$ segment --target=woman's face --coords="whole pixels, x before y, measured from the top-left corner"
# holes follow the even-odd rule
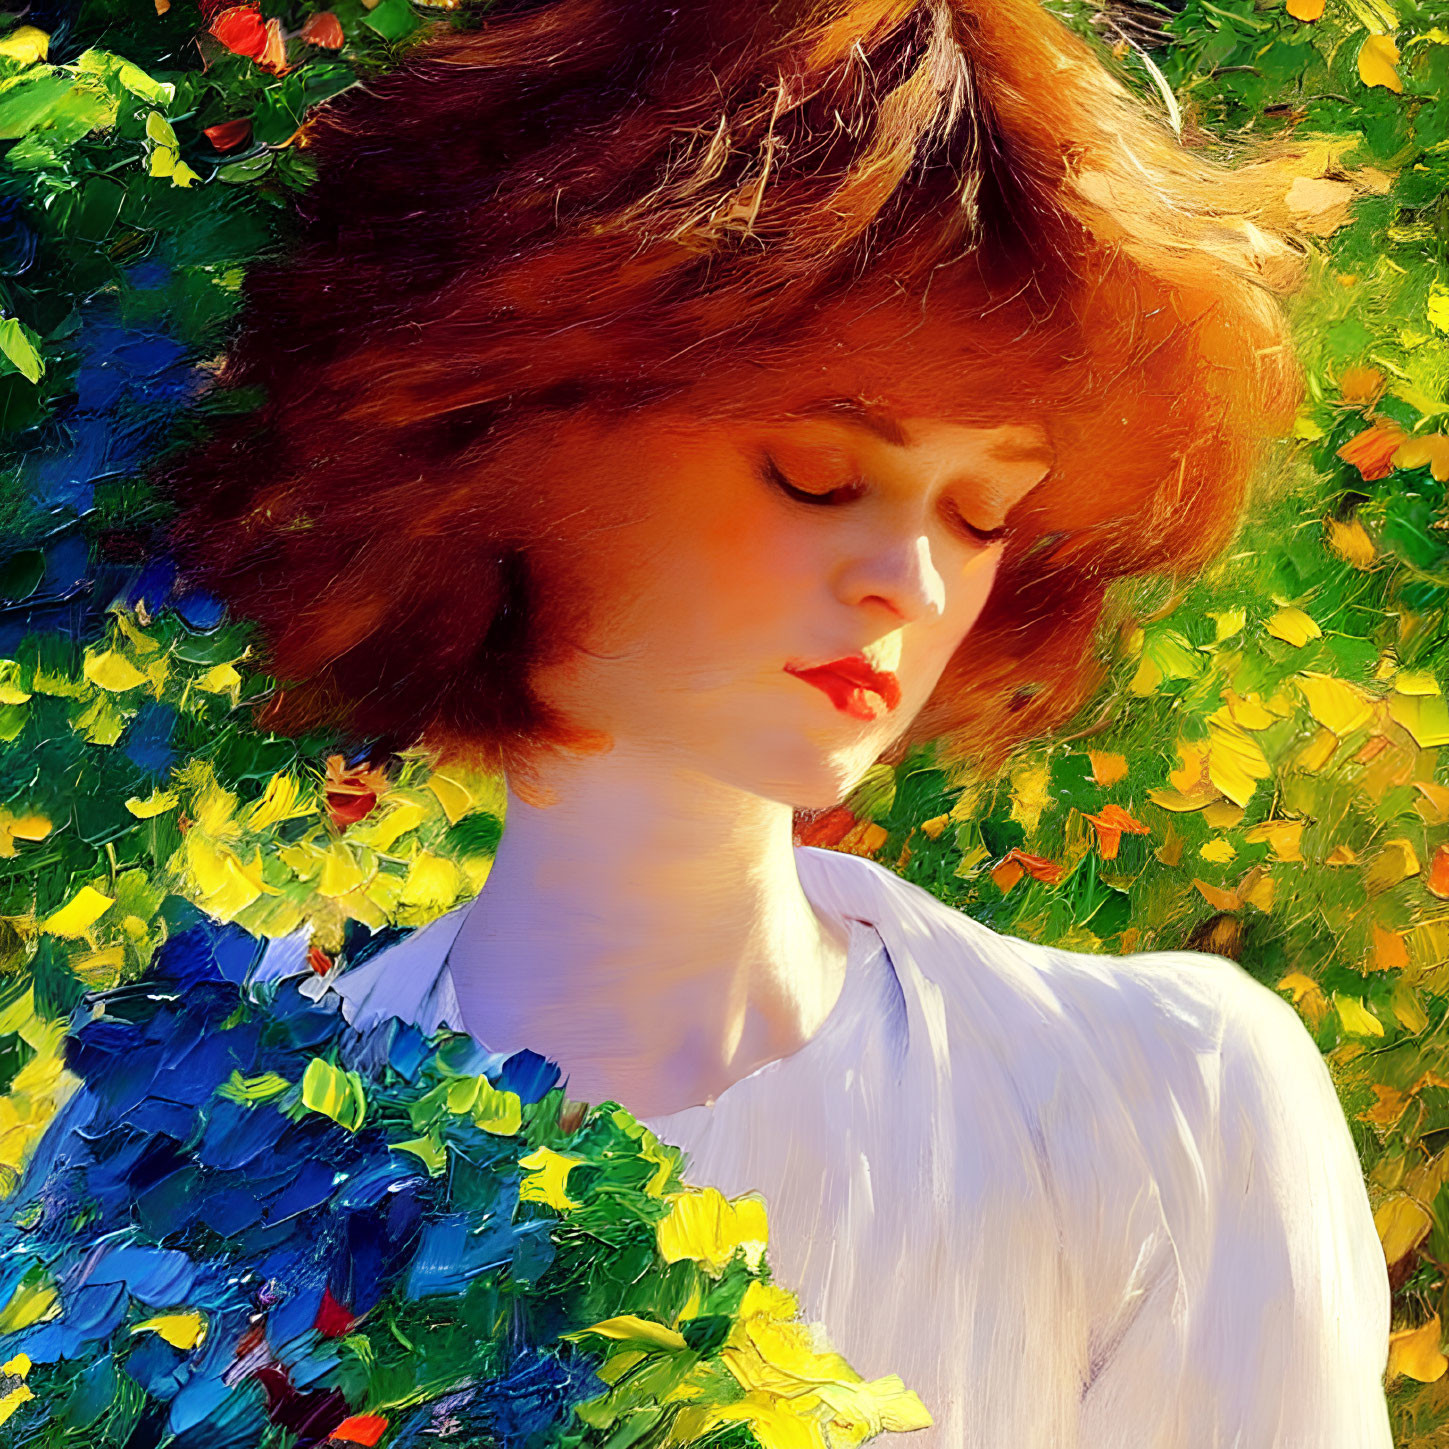
[[[812,378],[776,379],[751,407],[705,418],[685,401],[607,422],[581,419],[565,428],[549,461],[592,497],[623,500],[618,512],[588,532],[583,552],[592,627],[582,649],[534,679],[542,698],[622,744],[799,809],[836,804],[916,716],[987,601],[1004,546],[1005,524],[1014,507],[1043,480],[1052,462],[1046,432],[1031,420],[986,427],[941,416],[937,381],[930,412],[919,388],[889,386],[912,373],[903,355],[852,346]],[[915,364],[945,341],[916,318],[911,338],[898,344]]]

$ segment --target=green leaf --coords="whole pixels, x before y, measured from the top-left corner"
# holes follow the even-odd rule
[[[440,1176],[448,1164],[446,1149],[435,1136],[420,1136],[406,1141],[391,1142],[389,1146],[391,1150],[408,1152],[416,1156],[423,1162],[431,1176]]]
[[[269,1072],[247,1078],[234,1069],[229,1080],[217,1090],[217,1094],[224,1099],[243,1105],[252,1105],[269,1101],[287,1091],[292,1084],[276,1073]]]
[[[362,17],[363,23],[387,40],[397,41],[411,34],[421,23],[408,0],[382,0],[377,6]]]
[[[134,95],[153,104],[169,104],[174,97],[175,89],[173,85],[156,81],[131,62],[122,61],[117,69],[117,76],[123,86]]]
[[[61,74],[42,74],[24,77],[20,83],[5,90],[0,96],[0,140],[17,140],[35,127],[45,124],[70,93],[72,81]]]
[[[174,130],[169,121],[157,111],[153,110],[146,115],[145,128],[146,137],[158,145],[179,151],[179,143]]]
[[[93,49],[82,52],[76,63],[77,73],[95,76],[112,83],[151,105],[169,105],[176,95],[175,84],[157,81],[132,62],[108,52]]]
[[[305,118],[306,109],[302,79],[297,76],[291,76],[281,83],[272,85],[263,95],[252,116],[254,140],[264,145],[280,146],[288,142],[295,134]]]
[[[43,552],[38,549],[27,549],[14,554],[0,565],[0,598],[13,602],[22,600],[30,596],[40,584],[45,572],[45,560]]]
[[[25,377],[31,383],[37,383],[44,373],[45,365],[37,346],[38,339],[15,318],[0,318],[0,352],[11,369]]]
[[[355,1132],[365,1119],[366,1099],[362,1080],[358,1073],[345,1071],[322,1059],[313,1057],[306,1069],[302,1084],[302,1101],[304,1106],[330,1118],[350,1132]]]
[[[274,157],[272,152],[265,152],[221,167],[216,174],[218,179],[224,182],[235,184],[250,182],[266,174],[272,168]]]

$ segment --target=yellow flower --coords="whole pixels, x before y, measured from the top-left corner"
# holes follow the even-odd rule
[[[866,1382],[837,1352],[817,1348],[818,1331],[802,1323],[785,1321],[762,1312],[745,1318],[742,1305],[742,1319],[722,1353],[726,1366],[750,1397],[764,1396],[797,1412],[816,1410],[812,1417],[827,1424],[830,1445],[856,1445],[884,1431],[902,1432],[929,1426],[933,1421],[923,1403],[895,1374]]]
[[[709,1430],[727,1423],[745,1422],[762,1449],[827,1449],[827,1443],[818,1424],[811,1418],[802,1418],[795,1404],[788,1400],[778,1400],[767,1394],[750,1394],[737,1404],[715,1408],[706,1421]]]
[[[1314,719],[1341,738],[1371,721],[1373,715],[1373,697],[1358,687],[1344,680],[1315,671],[1302,671],[1293,678]]]
[[[114,650],[97,652],[87,649],[83,664],[83,672],[86,678],[108,692],[126,692],[147,682],[147,676],[122,654]]]
[[[23,1383],[32,1365],[27,1355],[20,1353],[0,1366],[0,1424],[5,1423],[22,1404],[34,1398],[34,1393]]]
[[[188,830],[180,853],[198,894],[192,899],[217,920],[229,921],[264,894],[275,895],[279,891],[264,880],[262,856],[259,850],[254,852],[252,860],[244,863],[231,849],[218,845],[198,826]]]
[[[687,1342],[679,1332],[664,1325],[633,1315],[620,1315],[566,1335],[571,1340],[587,1334],[593,1334],[610,1340],[634,1343],[671,1352],[681,1352],[687,1349]]]
[[[450,907],[456,899],[462,887],[462,878],[456,864],[448,858],[423,849],[413,859],[399,897],[401,904],[417,908],[426,913],[440,913]]]
[[[14,857],[17,853],[16,840],[35,842],[45,839],[51,832],[53,823],[45,816],[34,814],[17,817],[4,807],[0,807],[0,857]]]
[[[0,1313],[0,1333],[12,1333],[58,1315],[60,1311],[57,1291],[50,1279],[38,1270],[32,1270],[23,1277]]]
[[[1391,36],[1379,34],[1370,34],[1365,36],[1358,54],[1358,71],[1363,84],[1368,87],[1381,86],[1398,93],[1402,93],[1403,85],[1396,68],[1400,58],[1399,50]]]
[[[17,28],[0,41],[0,55],[23,64],[32,64],[45,61],[48,56],[49,35],[35,26],[25,25]],[[0,1422],[5,1417],[0,1414]]]
[[[1250,735],[1235,722],[1229,709],[1221,708],[1209,716],[1208,775],[1213,786],[1222,794],[1240,806],[1246,806],[1254,793],[1258,781],[1271,776],[1271,768],[1262,749]]]
[[[1267,633],[1296,647],[1303,647],[1312,639],[1322,637],[1322,630],[1315,620],[1303,611],[1293,607],[1281,607],[1265,625]]]
[[[474,1123],[482,1130],[493,1135],[510,1136],[519,1133],[522,1125],[522,1101],[517,1093],[495,1088],[481,1076],[477,1082],[477,1091],[471,1106]]]
[[[177,806],[179,798],[175,791],[156,789],[144,800],[136,796],[128,798],[125,804],[127,810],[137,819],[147,819],[155,817]]]
[[[232,663],[222,663],[211,668],[194,680],[195,687],[207,693],[230,693],[235,701],[241,684],[241,677]]]
[[[557,1153],[548,1148],[542,1147],[520,1159],[520,1165],[530,1172],[520,1184],[519,1199],[524,1202],[540,1202],[562,1212],[580,1205],[567,1194],[567,1180],[570,1172],[582,1160]]]
[[[295,777],[280,772],[271,778],[262,796],[244,811],[241,818],[243,828],[252,832],[262,832],[282,821],[318,813],[315,801],[300,799],[300,789]]]
[[[133,1326],[130,1330],[132,1334],[148,1331],[157,1333],[165,1342],[180,1350],[188,1351],[200,1345],[206,1335],[207,1328],[205,1316],[196,1310],[179,1313],[158,1315]]]
[[[69,902],[46,918],[41,927],[43,933],[70,938],[81,937],[115,902],[90,886],[84,886]]]
[[[670,1263],[688,1259],[700,1263],[710,1274],[719,1275],[739,1250],[743,1250],[748,1267],[757,1268],[767,1245],[768,1229],[765,1206],[762,1200],[747,1195],[730,1202],[714,1188],[684,1192],[673,1197],[670,1213],[658,1224],[657,1239],[662,1256]]]
[[[1399,1331],[1390,1335],[1389,1346],[1388,1377],[1392,1380],[1402,1374],[1421,1382],[1437,1382],[1449,1368],[1449,1361],[1440,1349],[1441,1325],[1439,1314],[1435,1314],[1429,1322],[1418,1328]]]

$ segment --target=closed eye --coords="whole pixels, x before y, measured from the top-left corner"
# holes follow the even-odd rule
[[[794,500],[811,505],[831,505],[849,501],[861,495],[865,490],[861,483],[855,482],[821,492],[813,492],[798,487],[788,479],[773,458],[766,455],[762,460],[761,467],[764,478],[776,489]]]
[[[988,529],[983,529],[972,524],[961,515],[954,502],[949,509],[953,524],[973,539],[983,543],[993,543],[1004,539],[1011,531],[1009,526],[1004,524]]]
[[[793,500],[812,506],[830,506],[848,502],[860,496],[866,491],[864,485],[858,481],[820,492],[814,492],[799,487],[790,481],[774,459],[765,454],[760,465],[763,478],[774,488]],[[946,510],[953,526],[974,541],[984,544],[995,543],[1006,537],[1011,530],[1005,524],[985,530],[966,520],[955,503],[951,502]]]

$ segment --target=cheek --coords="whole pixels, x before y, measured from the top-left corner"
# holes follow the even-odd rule
[[[981,555],[964,564],[954,583],[948,587],[945,611],[932,631],[931,663],[937,675],[971,631],[984,609],[994,584],[999,565],[1000,553],[999,548],[990,555]]]
[[[676,626],[697,628],[719,648],[728,649],[731,640],[744,647],[763,638],[776,637],[800,607],[800,583],[818,564],[807,543],[782,527],[777,511],[739,486],[697,499],[693,508],[660,531],[658,555],[671,582]]]
[[[960,599],[956,609],[962,634],[972,626],[983,610],[994,586],[1003,550],[997,546],[990,553],[975,560],[963,571],[958,588]]]
[[[721,658],[755,643],[790,610],[790,575],[805,566],[797,550],[792,552],[779,537],[778,519],[738,489],[711,489],[700,484],[690,496],[681,498],[677,490],[664,490],[632,517],[597,535],[594,547],[579,562],[589,596],[593,647],[660,663],[699,665],[705,657]]]
[[[778,518],[762,509],[743,508],[717,529],[710,530],[701,537],[697,555],[699,576],[724,617],[740,623],[777,620],[798,607],[799,582],[812,573],[816,564],[806,540],[794,539],[779,527]]]

